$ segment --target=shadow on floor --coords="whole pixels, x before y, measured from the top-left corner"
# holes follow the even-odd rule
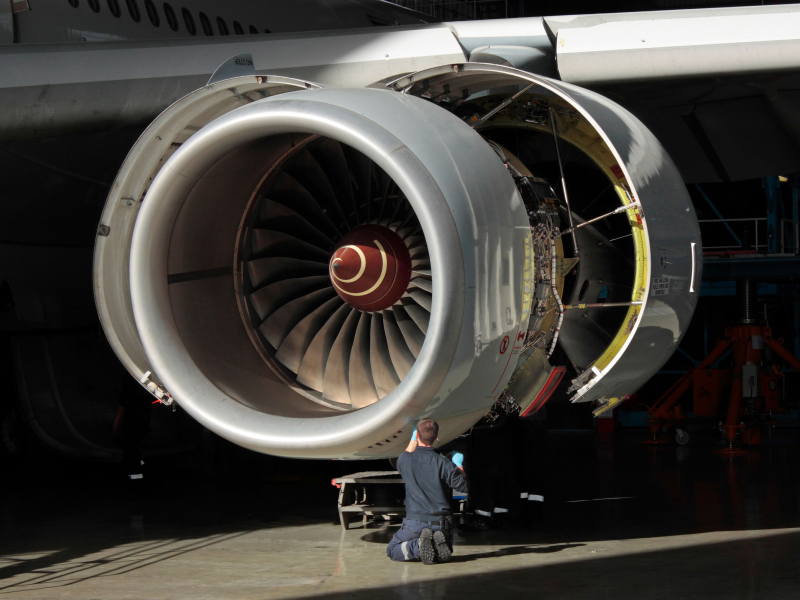
[[[455,554],[452,558],[450,562],[455,563],[460,563],[492,558],[498,558],[508,556],[530,554],[548,554],[562,551],[571,548],[585,546],[585,544],[577,543],[579,544],[564,544],[548,546],[515,546],[499,549],[495,551],[464,555]]]
[[[659,550],[640,546],[638,542],[631,542],[630,553],[604,558],[601,550],[589,550],[561,562],[553,563],[531,557],[531,565],[521,568],[488,570],[480,573],[453,575],[450,564],[426,566],[420,563],[393,563],[391,567],[401,572],[404,583],[314,596],[315,600],[352,600],[356,598],[399,598],[405,600],[436,600],[448,598],[463,600],[493,598],[508,600],[512,598],[559,600],[638,600],[643,599],[720,600],[734,598],[762,598],[772,600],[796,600],[800,578],[795,559],[800,551],[800,532],[751,532],[747,538],[714,543],[694,544],[688,539],[685,546]],[[558,547],[541,548],[506,548],[498,551],[454,558],[455,563],[516,554],[533,554],[579,548],[582,544],[566,544]],[[437,570],[441,575],[434,580]]]

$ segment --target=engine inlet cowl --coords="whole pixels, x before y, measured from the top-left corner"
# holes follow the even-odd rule
[[[224,114],[205,123],[192,123],[199,102],[209,104],[207,88],[161,116],[144,136],[162,136],[169,149],[143,142],[123,167],[121,183],[150,181],[146,201],[136,207],[128,255],[122,227],[113,226],[101,256],[109,259],[112,246],[129,259],[131,310],[111,328],[122,333],[128,321],[137,333],[124,343],[127,357],[205,426],[237,444],[262,452],[299,457],[364,458],[398,455],[415,421],[425,415],[438,419],[442,442],[456,437],[480,418],[504,388],[517,360],[516,335],[528,322],[523,300],[526,256],[531,255],[525,208],[502,162],[477,133],[455,116],[422,99],[374,89],[309,89],[289,93],[291,82],[284,80],[281,94],[261,99],[262,91],[227,112],[214,105],[203,114]],[[176,115],[187,115],[181,127],[175,124]],[[236,99],[247,87],[239,80]]]

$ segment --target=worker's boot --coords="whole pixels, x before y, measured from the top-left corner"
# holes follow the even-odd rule
[[[450,561],[452,556],[452,552],[447,542],[446,537],[443,531],[436,531],[433,535],[434,548],[437,562],[442,563]]]
[[[433,541],[433,531],[429,528],[424,528],[420,534],[419,543],[419,548],[421,561],[425,564],[428,565],[434,564],[436,556]]]

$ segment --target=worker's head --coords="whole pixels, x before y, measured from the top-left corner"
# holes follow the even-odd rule
[[[426,446],[430,446],[438,439],[438,424],[432,419],[423,419],[417,423],[417,437],[419,441]]]

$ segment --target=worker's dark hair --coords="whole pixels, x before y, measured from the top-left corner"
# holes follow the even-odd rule
[[[426,445],[430,446],[435,442],[438,437],[438,424],[432,419],[422,419],[417,425],[417,429],[419,440]]]

